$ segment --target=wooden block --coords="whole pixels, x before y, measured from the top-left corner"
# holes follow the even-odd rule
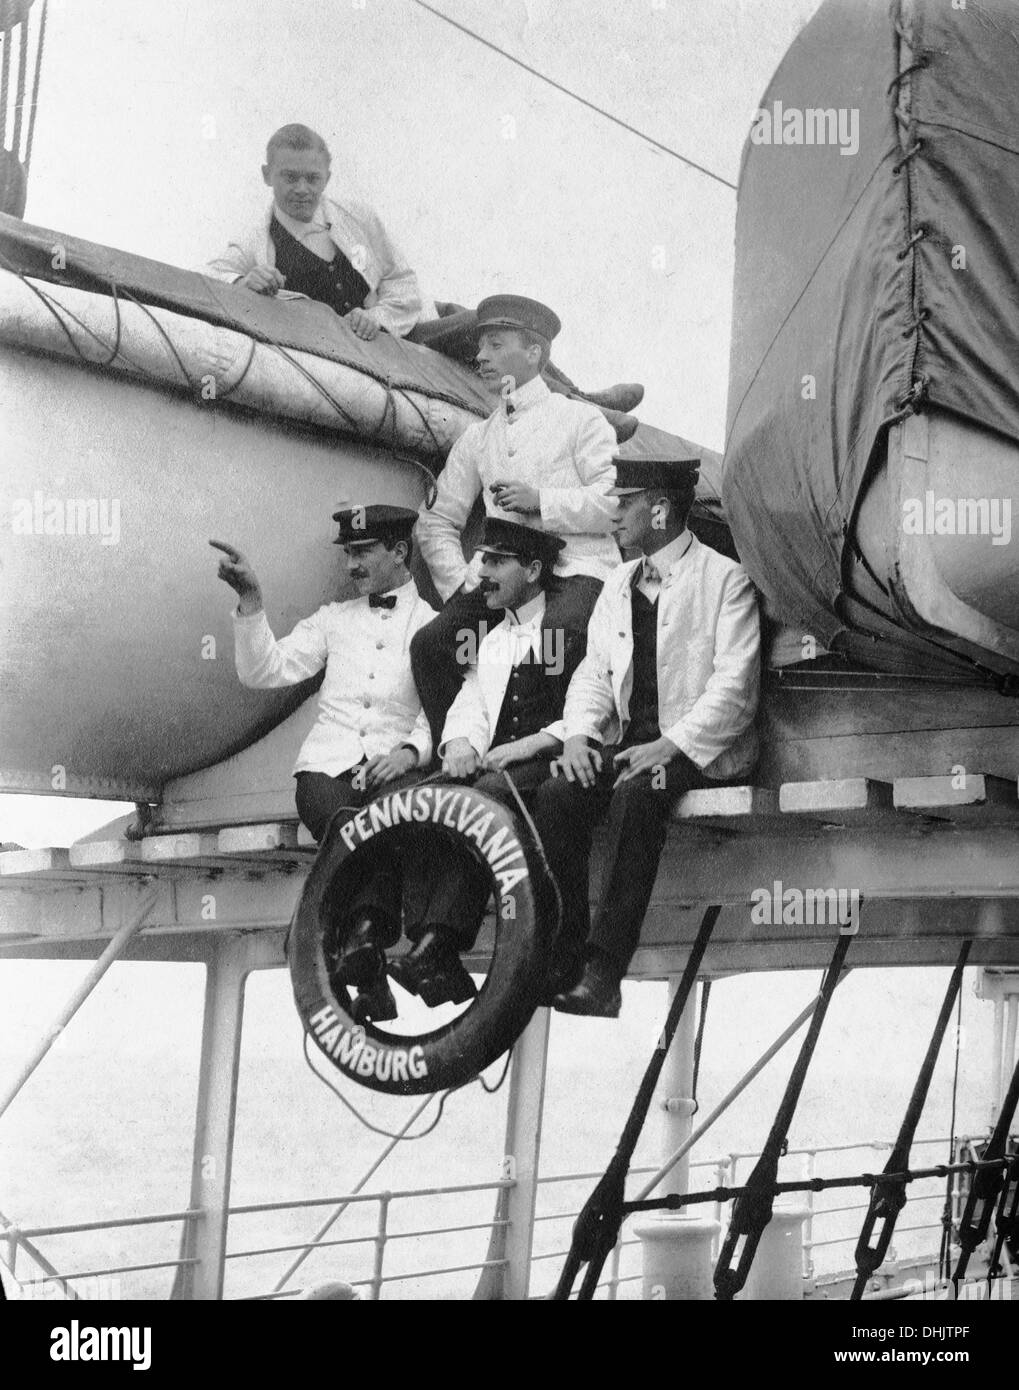
[[[140,841],[142,861],[148,864],[207,862],[218,855],[218,835],[214,832],[188,832],[181,834],[146,836]]]
[[[284,850],[295,850],[299,844],[297,824],[276,822],[256,825],[232,826],[220,830],[218,836],[218,851],[224,854],[253,855]]]
[[[68,870],[69,866],[69,857],[67,848],[41,848],[39,849],[19,849],[0,852],[0,877],[39,877]]]
[[[71,865],[82,870],[143,873],[141,845],[139,841],[117,839],[113,840],[93,841],[72,845],[69,852]]]
[[[695,789],[684,794],[673,814],[673,821],[689,828],[705,827],[738,830],[751,830],[778,819],[778,800],[774,790],[747,785],[743,786]]]
[[[784,783],[779,792],[779,807],[783,814],[835,825],[868,824],[894,815],[892,784],[871,779],[853,778]]]
[[[968,774],[964,777],[941,776],[901,778],[894,781],[894,805],[898,810],[951,822],[967,823],[973,820],[1001,821],[1019,817],[1019,797],[1016,781],[988,775]]]
[[[272,822],[255,825],[225,827],[218,834],[218,851],[228,866],[238,868],[244,866],[255,872],[277,867],[289,870],[310,864],[317,846],[305,830],[308,842],[303,841],[300,832],[305,829],[296,822]]]

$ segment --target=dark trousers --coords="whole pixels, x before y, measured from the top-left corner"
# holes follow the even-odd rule
[[[409,341],[425,346],[445,356],[470,366],[474,365],[478,347],[478,330],[476,313],[454,303],[436,303],[440,317],[418,323],[407,336]],[[570,395],[581,395],[573,382],[550,361],[542,373],[546,385],[553,392]]]
[[[618,748],[605,749],[603,768],[591,789],[559,776],[545,781],[535,796],[532,814],[551,867],[559,886],[563,904],[562,928],[555,950],[556,966],[568,966],[587,944],[605,951],[624,973],[637,946],[665,842],[670,815],[678,799],[688,790],[708,782],[698,767],[682,753],[664,767],[664,778],[647,772],[612,789],[618,773],[611,760]],[[591,926],[589,876],[593,829],[607,815],[609,835],[600,905]]]
[[[478,647],[484,635],[502,620],[505,611],[488,609],[478,589],[453,594],[436,618],[415,633],[410,648],[413,677],[431,730],[434,748],[439,748],[446,717],[463,681],[467,665],[476,661]],[[552,579],[546,593],[546,627],[585,631],[603,582],[586,574]]]
[[[333,919],[369,914],[376,923],[381,946],[393,946],[400,938],[403,911],[411,918],[418,917],[421,883],[415,867],[407,859],[407,855],[374,840],[361,849],[351,862],[344,900],[331,905]],[[344,821],[380,794],[401,791],[423,779],[420,771],[410,772],[380,787],[368,787],[358,784],[357,775],[364,763],[336,777],[315,771],[296,773],[296,803],[299,817],[317,841],[321,842],[333,817],[339,815]]]
[[[425,926],[442,926],[455,937],[459,951],[473,947],[493,889],[488,871],[464,852],[437,857],[432,849],[427,883],[423,891],[424,919],[420,928],[408,929],[408,936],[419,936]],[[548,777],[551,753],[543,757],[511,765],[505,770],[529,810],[535,794]],[[484,772],[468,785],[518,814],[519,807],[503,772]],[[441,776],[429,779],[429,785],[451,785],[451,779]]]

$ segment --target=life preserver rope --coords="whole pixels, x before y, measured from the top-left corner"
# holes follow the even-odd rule
[[[551,944],[558,923],[555,886],[536,841],[512,810],[468,786],[421,784],[377,798],[351,818],[334,818],[302,890],[290,934],[290,967],[296,1005],[308,1036],[324,1057],[344,1074],[369,1088],[393,1094],[421,1094],[456,1087],[472,1079],[512,1046],[534,1012],[547,977]],[[438,846],[455,841],[486,869],[491,879],[496,903],[496,941],[487,977],[471,1007],[446,1025],[423,1035],[406,1036],[354,1020],[350,994],[333,988],[327,970],[325,942],[333,927],[329,905],[343,901],[346,883],[352,883],[352,862],[365,845],[389,841],[392,848],[411,834],[435,836]]]

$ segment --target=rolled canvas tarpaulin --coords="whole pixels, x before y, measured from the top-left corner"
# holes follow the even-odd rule
[[[887,517],[888,536],[865,558],[882,612],[865,634],[851,574],[866,540],[854,532],[858,502],[882,462],[888,426],[914,412],[944,412],[1011,441],[1019,441],[1019,134],[1019,7],[1011,0],[968,0],[963,9],[945,1],[827,0],[790,49],[766,92],[745,149],[739,187],[733,329],[722,502],[744,562],[775,615],[868,664],[977,672],[979,661],[953,651],[951,641],[917,647],[907,604],[892,601],[895,573],[878,573],[898,516]]]

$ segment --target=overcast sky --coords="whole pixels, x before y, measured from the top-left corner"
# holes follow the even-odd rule
[[[184,266],[199,266],[262,209],[268,195],[259,175],[266,136],[280,124],[300,120],[322,132],[335,154],[331,191],[374,203],[430,295],[471,304],[500,288],[549,301],[565,321],[556,357],[582,388],[638,379],[648,386],[641,417],[715,449],[723,445],[736,193],[543,83],[408,0],[51,0],[26,217],[45,226]],[[766,83],[790,42],[819,5],[813,0],[435,0],[437,8],[652,138],[735,183],[744,139]],[[32,799],[17,798],[15,823],[8,798],[0,798],[0,836],[45,841],[65,822],[79,829],[81,813],[49,806],[40,823]]]

